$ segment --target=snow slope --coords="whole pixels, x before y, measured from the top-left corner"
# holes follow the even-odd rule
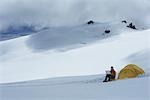
[[[112,82],[104,83],[101,81],[104,79],[103,75],[94,75],[96,76],[69,77],[59,78],[47,79],[43,80],[29,81],[17,83],[1,84],[0,87],[0,99],[3,100],[150,100],[150,95],[149,97],[150,89],[149,83],[150,81],[150,77],[144,77],[132,79],[120,80]]]
[[[64,27],[52,28],[48,30],[29,36],[22,37],[6,41],[1,41],[0,44],[0,82],[2,83],[20,81],[47,78],[51,77],[70,76],[88,75],[104,73],[106,69],[108,69],[113,64],[118,72],[123,66],[129,63],[136,63],[132,60],[128,61],[126,58],[138,52],[147,50],[146,56],[149,51],[149,46],[150,30],[140,31],[134,31],[125,27],[126,25],[118,22],[114,23],[106,23],[108,24],[101,23],[97,23],[93,25],[85,25],[70,27]],[[149,62],[142,62],[139,60],[137,64],[144,69],[148,69]],[[110,34],[104,34],[104,30],[108,28],[112,30]]]

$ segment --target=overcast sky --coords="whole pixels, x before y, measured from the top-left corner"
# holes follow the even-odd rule
[[[122,19],[126,19],[131,20],[137,24],[139,24],[145,26],[150,26],[150,0],[0,0],[0,29],[2,29],[9,25],[31,24],[46,25],[52,26],[73,25],[80,24],[85,22],[90,19],[92,19],[101,22],[113,21]]]

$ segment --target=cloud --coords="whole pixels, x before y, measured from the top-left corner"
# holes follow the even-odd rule
[[[2,29],[11,24],[12,25],[28,24],[32,24],[50,26],[74,25],[78,24],[83,23],[88,20],[91,19],[103,22],[108,21],[110,21],[122,19],[127,19],[131,21],[131,20],[135,23],[142,26],[146,26],[149,27],[150,25],[149,17],[150,13],[149,11],[150,7],[150,1],[148,0],[0,0],[0,8],[1,6],[0,13],[0,29]]]

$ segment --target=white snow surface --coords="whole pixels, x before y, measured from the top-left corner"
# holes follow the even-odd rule
[[[93,25],[85,25],[70,27],[62,27],[52,28],[48,30],[38,33],[34,35],[22,37],[6,41],[0,42],[0,83],[14,82],[19,81],[31,80],[36,79],[40,79],[52,77],[73,76],[87,75],[100,74],[105,72],[106,69],[107,71],[112,64],[117,71],[118,71],[126,65],[130,63],[134,63],[140,66],[144,69],[149,69],[149,62],[145,60],[149,58],[148,53],[150,53],[149,44],[150,34],[149,36],[150,30],[136,30],[134,31],[125,27],[126,25],[117,22],[115,23],[96,23]],[[103,35],[105,29],[109,29],[112,31],[108,34]],[[142,57],[138,60],[137,57]],[[126,59],[130,57],[132,59]]]
[[[3,100],[150,100],[149,93],[150,93],[150,89],[149,85],[150,81],[150,77],[143,77],[131,79],[121,80],[119,80],[111,82],[103,83],[102,80],[104,79],[103,75],[95,75],[91,76],[68,77],[60,78],[56,78],[41,80],[32,81],[28,81],[17,83],[1,84],[0,87],[0,99]]]
[[[149,66],[150,52],[150,30],[133,30],[125,28],[124,26],[117,23],[109,24],[96,23],[96,24],[88,26],[85,25],[72,27],[60,27],[54,28],[38,33],[34,35],[22,37],[6,41],[0,42],[0,100],[150,100],[150,85],[149,87],[150,79],[150,70]],[[145,70],[146,74],[138,77],[139,78],[120,80],[113,81],[111,82],[103,83],[104,75],[105,70],[108,70],[111,65],[115,65],[114,66],[118,73],[119,70],[129,63],[133,63],[138,65]],[[108,29],[107,28],[111,30],[110,34],[104,34],[104,29]],[[89,75],[87,76],[80,76],[82,75]],[[65,76],[71,76],[69,77],[63,77]],[[53,78],[58,77],[60,78]]]

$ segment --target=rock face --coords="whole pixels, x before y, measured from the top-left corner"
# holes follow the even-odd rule
[[[133,25],[131,22],[127,27],[134,29],[138,29],[134,26],[136,25]]]
[[[127,23],[127,21],[125,20],[123,20],[122,23]]]
[[[105,30],[105,33],[110,33],[110,30]]]
[[[88,24],[94,24],[94,21],[91,20],[86,23]]]

